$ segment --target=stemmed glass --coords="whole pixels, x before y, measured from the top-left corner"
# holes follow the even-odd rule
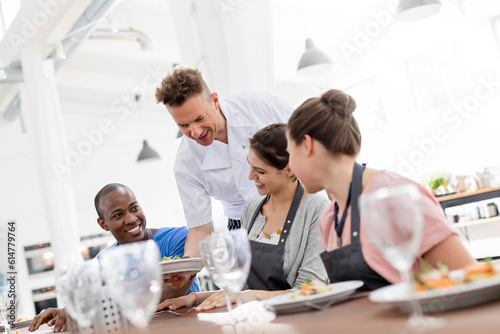
[[[419,303],[416,299],[414,286],[411,277],[411,269],[416,259],[422,238],[423,230],[423,218],[420,193],[416,185],[409,184],[384,188],[368,194],[361,194],[360,199],[361,217],[366,226],[371,239],[378,247],[387,261],[400,272],[403,284],[407,286],[412,312],[405,326],[411,332],[420,332],[444,326],[444,320],[424,316]]]
[[[161,285],[162,280],[160,266],[160,256],[158,248],[153,239],[148,241],[129,243],[107,250],[100,258],[105,282],[109,289],[113,298],[119,305],[121,310],[126,318],[130,320],[132,324],[139,328],[143,328],[147,326],[153,312],[160,299],[162,290]]]
[[[71,264],[65,265],[58,269],[57,286],[56,290],[68,313],[84,330],[89,329],[96,315],[100,305],[99,300],[99,294],[102,284],[99,261],[96,258],[91,260],[72,262]]]
[[[247,231],[244,228],[212,234],[208,240],[208,250],[214,267],[216,272],[219,276],[223,286],[227,286],[230,290],[235,291],[238,308],[242,305],[240,292],[248,276],[251,262],[251,254],[250,245],[247,236]]]
[[[225,294],[226,300],[227,310],[231,313],[232,306],[228,290],[228,286],[226,286],[224,281],[219,275],[216,270],[211,257],[209,250],[209,241],[210,235],[203,240],[199,243],[200,255],[203,259],[204,265],[207,269],[211,277],[215,283],[223,288]]]

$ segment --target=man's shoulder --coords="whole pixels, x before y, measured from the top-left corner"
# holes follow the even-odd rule
[[[276,96],[267,92],[261,91],[254,91],[250,92],[245,92],[220,99],[221,108],[226,117],[236,116],[240,117],[246,115],[251,118],[269,115],[275,113],[279,113],[283,110],[287,110],[291,114],[293,108],[282,101]]]
[[[178,238],[186,238],[188,233],[188,231],[187,227],[183,226],[181,227],[163,227],[158,229],[154,235],[154,240],[157,242],[167,239]]]
[[[276,98],[276,96],[268,92],[264,91],[246,91],[248,92],[243,92],[231,95],[226,97],[221,97],[220,99],[224,101],[233,100],[253,100],[261,98]]]
[[[98,259],[102,256],[102,254],[108,251],[113,248],[114,248],[119,244],[115,241],[113,244],[101,250],[95,257]]]

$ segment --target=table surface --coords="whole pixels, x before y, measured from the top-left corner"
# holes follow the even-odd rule
[[[262,329],[254,332],[265,333],[284,333],[288,334],[305,333],[397,333],[408,319],[408,315],[401,313],[391,305],[372,302],[366,297],[349,300],[335,305],[327,309],[319,311],[310,311],[290,314],[278,315],[269,325],[264,325]],[[447,323],[446,327],[432,332],[438,334],[443,333],[500,333],[500,300],[472,307],[431,314],[432,316],[445,319]],[[167,328],[171,328],[176,333],[233,333],[212,322],[198,320],[195,310],[184,316],[176,316],[169,313],[158,314],[152,320],[149,326],[151,334],[164,333]],[[208,312],[213,313],[225,311],[225,308]]]
[[[225,312],[225,308],[213,310],[197,314],[194,310],[184,316],[177,316],[166,312],[154,315],[146,330],[136,331],[140,333],[157,334],[171,332],[178,334],[187,333],[218,333],[222,334],[233,333],[241,334],[252,333],[282,333],[286,334],[307,333],[347,333],[351,334],[362,333],[381,333],[396,334],[402,332],[404,323],[408,320],[408,315],[401,313],[389,304],[371,302],[366,296],[345,301],[320,311],[309,311],[290,314],[278,315],[274,320],[259,327],[252,327],[252,331],[235,329],[229,326],[222,326],[205,318],[215,318]],[[500,300],[471,307],[431,314],[433,316],[446,320],[446,326],[430,333],[442,334],[473,333],[500,333]],[[39,330],[47,333],[48,325],[43,325]],[[26,328],[15,329],[19,332],[29,333]],[[188,309],[179,309],[180,314]]]

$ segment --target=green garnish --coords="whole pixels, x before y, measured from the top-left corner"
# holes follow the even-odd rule
[[[426,273],[430,272],[431,270],[428,265],[426,261],[424,260],[426,259],[420,259],[420,265],[422,269],[423,272]]]
[[[436,265],[439,271],[441,271],[443,273],[447,273],[449,272],[449,268],[447,266],[440,262],[437,262]]]
[[[311,285],[312,283],[312,281],[310,280],[306,280],[302,285],[302,286]]]
[[[168,256],[170,257],[164,256],[161,260],[161,262],[169,261],[173,260],[177,260],[181,259],[181,257],[177,255],[173,256],[175,257]]]

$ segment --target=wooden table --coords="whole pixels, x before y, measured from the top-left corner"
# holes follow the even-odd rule
[[[368,333],[372,334],[381,333],[398,333],[398,328],[402,328],[408,317],[390,305],[371,302],[366,296],[334,305],[327,309],[320,311],[311,311],[277,316],[271,323],[253,332],[258,333],[284,333],[288,334],[303,333]],[[472,307],[433,314],[433,316],[442,318],[447,321],[447,327],[431,332],[438,334],[472,333],[476,334],[491,333],[500,334],[500,300],[493,302]],[[185,333],[235,333],[231,328],[223,328],[211,322],[198,320],[196,312],[192,311],[186,316],[176,316],[169,313],[163,313],[154,317],[148,327],[151,334],[157,334],[169,332],[178,334]],[[211,310],[207,313],[214,313],[225,311],[225,309]]]
[[[273,321],[258,328],[254,327],[252,331],[236,331],[230,326],[223,327],[213,322],[200,320],[201,317],[216,316],[221,312],[225,312],[226,308],[213,310],[197,314],[194,310],[184,316],[177,316],[166,312],[154,316],[146,329],[134,331],[138,333],[157,334],[171,333],[180,334],[188,333],[211,334],[227,334],[231,333],[242,334],[277,334],[320,333],[379,334],[398,334],[409,317],[401,313],[390,305],[371,302],[366,296],[342,302],[322,311],[311,311],[282,315],[278,315]],[[436,334],[458,334],[462,333],[473,334],[500,334],[500,300],[472,307],[431,314],[432,316],[446,319],[447,325],[443,328],[429,333]],[[26,327],[14,330],[25,334],[29,333]],[[45,323],[39,330],[47,333],[49,328]],[[180,314],[187,309],[179,309]]]

